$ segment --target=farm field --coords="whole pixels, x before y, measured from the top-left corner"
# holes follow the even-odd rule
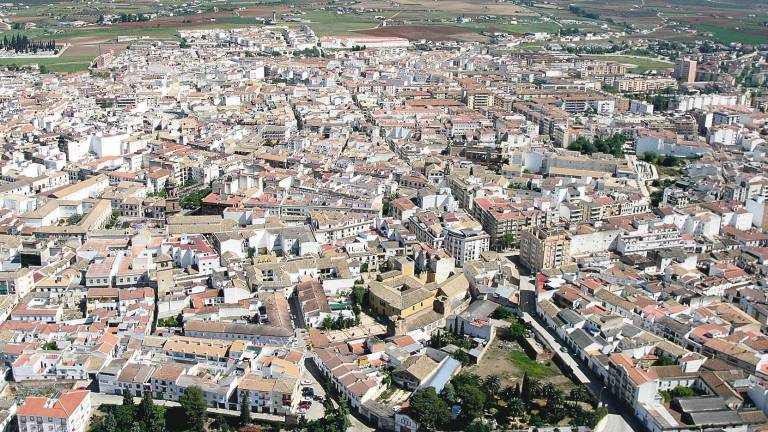
[[[52,72],[73,72],[87,70],[91,63],[94,57],[89,55],[81,56],[63,56],[56,58],[8,58],[0,59],[0,65],[8,65],[12,64],[19,65],[37,64],[41,66],[45,66]]]
[[[366,30],[358,32],[364,34],[374,36],[386,36],[406,38],[410,40],[419,40],[424,39],[436,41],[448,41],[452,40],[465,41],[485,41],[487,38],[477,33],[468,30],[462,27],[453,25],[404,25],[402,26],[394,26],[382,27],[371,30]]]
[[[9,22],[19,28],[0,32],[0,37],[20,33],[32,39],[52,39],[71,44],[58,63],[49,66],[65,69],[83,67],[85,56],[96,57],[100,52],[124,50],[126,43],[116,43],[117,36],[134,36],[165,40],[179,40],[175,35],[178,29],[231,28],[260,25],[273,14],[305,20],[318,36],[341,34],[357,34],[404,37],[411,40],[456,41],[487,41],[492,33],[524,34],[534,32],[554,33],[564,28],[576,27],[583,31],[597,31],[603,28],[622,30],[628,25],[652,31],[646,37],[685,41],[699,39],[708,35],[724,43],[768,44],[768,10],[757,10],[736,0],[653,0],[577,1],[555,0],[530,6],[481,0],[381,0],[345,5],[325,2],[229,0],[191,5],[179,0],[158,3],[145,0],[118,3],[96,2],[87,5],[76,1],[47,2],[40,0],[32,0],[19,7],[1,6],[0,10]],[[671,64],[657,60],[616,55],[599,58],[630,64],[633,72],[672,68]],[[96,24],[101,14],[135,14],[158,13],[150,21],[117,23],[107,26]],[[82,26],[74,27],[65,25],[67,20],[79,20]],[[278,24],[294,27],[303,24],[287,20]],[[517,49],[538,49],[542,44],[534,43]],[[459,22],[459,17],[470,18],[469,22]],[[36,24],[31,28],[23,28],[27,23]],[[626,35],[631,39],[640,35]]]

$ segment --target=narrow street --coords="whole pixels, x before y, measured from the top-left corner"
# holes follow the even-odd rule
[[[578,381],[586,382],[592,394],[608,409],[609,415],[601,421],[596,430],[608,432],[619,431],[644,431],[636,421],[626,410],[623,406],[618,405],[604,386],[601,379],[589,370],[578,358],[574,358],[570,353],[561,351],[563,346],[557,335],[540,322],[536,316],[525,313],[523,320],[531,325],[536,332],[557,356],[561,358],[565,364],[572,368],[573,373],[577,376]]]

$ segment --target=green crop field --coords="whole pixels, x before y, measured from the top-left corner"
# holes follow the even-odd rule
[[[739,42],[745,44],[751,44],[756,45],[768,43],[768,28],[763,26],[751,24],[743,24],[739,25],[731,23],[722,25],[708,24],[698,24],[693,27],[700,32],[712,33],[714,39],[724,43],[730,43]],[[761,33],[753,33],[750,31],[761,31]]]
[[[319,11],[308,11],[300,18],[312,21],[308,24],[318,36],[322,36],[341,33],[353,30],[359,30],[375,28],[379,22],[371,17],[353,14],[337,14],[333,12]]]
[[[71,72],[87,70],[93,60],[93,56],[70,56],[68,57],[63,56],[55,58],[4,58],[0,59],[0,65],[9,65],[14,64],[20,66],[32,64],[37,64],[41,66],[45,66],[52,72]]]

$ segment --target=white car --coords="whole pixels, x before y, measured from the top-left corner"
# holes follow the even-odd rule
[[[311,381],[307,380],[302,380],[301,383],[301,385],[307,386],[311,385]]]

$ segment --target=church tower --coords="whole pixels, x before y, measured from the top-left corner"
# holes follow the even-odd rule
[[[165,190],[166,194],[165,201],[165,208],[166,220],[170,217],[180,212],[181,210],[178,194],[178,188],[175,181],[172,178],[165,182]]]

